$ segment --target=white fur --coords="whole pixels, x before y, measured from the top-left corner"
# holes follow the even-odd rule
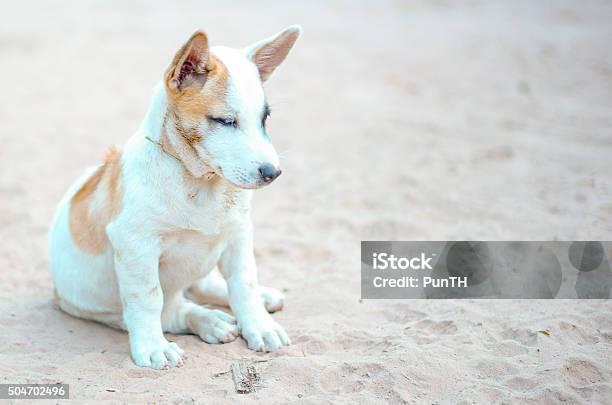
[[[122,209],[106,228],[110,243],[102,254],[91,255],[80,250],[70,237],[69,212],[71,198],[92,173],[91,169],[71,187],[60,203],[50,231],[51,264],[55,286],[61,308],[72,315],[95,320],[128,330],[132,357],[136,365],[160,368],[182,364],[183,351],[164,337],[163,332],[193,332],[209,343],[230,342],[241,332],[250,349],[272,351],[290,343],[285,331],[273,320],[266,309],[275,310],[282,306],[282,295],[274,289],[258,287],[253,247],[250,208],[253,188],[257,186],[257,167],[266,161],[278,167],[278,158],[271,143],[263,136],[260,118],[265,100],[256,67],[248,60],[245,51],[213,47],[212,51],[228,68],[230,80],[228,91],[230,105],[240,116],[240,133],[228,133],[229,129],[211,129],[209,123],[201,122],[199,128],[206,136],[203,144],[195,147],[201,160],[188,169],[192,176],[185,176],[183,165],[147,139],[160,141],[163,120],[167,107],[167,96],[163,84],[158,85],[145,120],[137,132],[126,144],[121,157]],[[224,312],[205,308],[184,297],[184,291],[191,286],[201,292],[200,296],[212,297],[210,304],[229,304],[236,318]],[[202,175],[212,169],[223,176],[210,179]]]

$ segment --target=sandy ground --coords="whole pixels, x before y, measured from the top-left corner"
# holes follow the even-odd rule
[[[321,2],[208,5],[196,0],[177,6],[162,2],[20,2],[3,5],[0,14],[0,144],[0,382],[62,382],[71,384],[71,397],[80,403],[94,401],[181,403],[380,403],[603,403],[612,401],[612,301],[359,301],[359,241],[371,239],[493,240],[610,239],[612,212],[612,5],[606,1],[494,2]],[[179,45],[199,26],[207,30],[212,43],[243,46],[296,22],[304,25],[304,35],[293,54],[266,87],[274,109],[269,131],[282,154],[284,174],[273,186],[255,195],[256,250],[262,282],[286,290],[287,308],[275,316],[293,338],[294,345],[274,354],[254,354],[241,340],[225,345],[207,345],[194,336],[172,336],[190,355],[184,368],[161,372],[135,367],[130,360],[126,334],[67,316],[53,306],[46,233],[58,199],[83,168],[101,159],[106,146],[124,143],[143,119],[152,88]],[[257,394],[236,395],[227,371],[234,360],[257,359],[265,381]],[[536,332],[538,328],[550,329],[550,337]]]

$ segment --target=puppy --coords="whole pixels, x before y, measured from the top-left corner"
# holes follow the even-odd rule
[[[300,26],[291,26],[279,33],[244,49],[209,47],[206,33],[198,31],[179,49],[156,90],[144,121],[122,150],[112,149],[102,164],[87,171],[68,191],[60,203],[50,230],[51,267],[60,308],[71,315],[105,323],[128,331],[132,358],[137,365],[158,369],[183,365],[183,350],[165,338],[163,332],[196,334],[209,343],[231,342],[241,334],[251,350],[274,351],[291,343],[287,335],[267,312],[282,309],[283,297],[277,290],[258,286],[250,212],[252,190],[268,185],[281,174],[278,156],[265,129],[270,110],[262,85],[286,57],[301,33]],[[222,311],[206,308],[195,302],[229,306],[236,318]]]

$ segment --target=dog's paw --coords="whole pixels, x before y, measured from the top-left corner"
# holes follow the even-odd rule
[[[247,341],[248,348],[252,350],[259,351],[274,352],[283,346],[287,346],[291,344],[289,337],[281,326],[273,320],[270,315],[261,316],[253,319],[249,319],[241,324],[241,330],[243,338]]]
[[[265,308],[269,313],[273,313],[279,311],[283,308],[284,304],[284,295],[278,290],[274,288],[260,286],[259,289],[260,295],[264,303]]]
[[[160,370],[163,369],[167,369],[170,367],[179,367],[183,365],[183,359],[184,351],[175,343],[164,339],[157,342],[149,342],[135,343],[132,348],[132,357],[136,365],[143,367],[148,367]]]
[[[206,310],[206,312],[200,312],[188,315],[188,325],[192,332],[200,336],[203,341],[214,344],[219,343],[228,343],[235,340],[240,334],[235,318],[231,315],[219,310]]]

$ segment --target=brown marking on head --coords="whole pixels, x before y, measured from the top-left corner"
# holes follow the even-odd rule
[[[207,117],[223,117],[229,115],[231,110],[227,102],[228,82],[228,68],[208,49],[208,40],[205,33],[198,30],[176,54],[164,77],[167,96],[168,108],[162,130],[162,137],[160,141],[166,150],[180,160],[189,175],[198,178],[204,175],[207,168],[196,148],[196,144],[202,147],[203,134],[198,130],[203,122],[207,123]]]
[[[223,116],[229,113],[230,109],[227,103],[228,71],[226,67],[208,48],[208,42],[205,32],[198,31],[179,49],[165,75],[165,84],[167,89],[169,114],[174,122],[177,133],[181,135],[187,143],[192,144],[201,142],[201,135],[194,129],[208,116]]]
[[[202,139],[202,135],[201,137],[200,133],[193,129],[186,129],[179,125],[175,125],[175,127],[176,133],[180,135],[189,145],[193,145],[199,143]]]
[[[108,243],[108,238],[105,231],[106,226],[120,212],[122,196],[121,183],[121,151],[113,147],[107,152],[104,163],[93,173],[72,198],[70,207],[69,220],[69,227],[71,236],[76,245],[85,252],[94,255],[102,254]]]

